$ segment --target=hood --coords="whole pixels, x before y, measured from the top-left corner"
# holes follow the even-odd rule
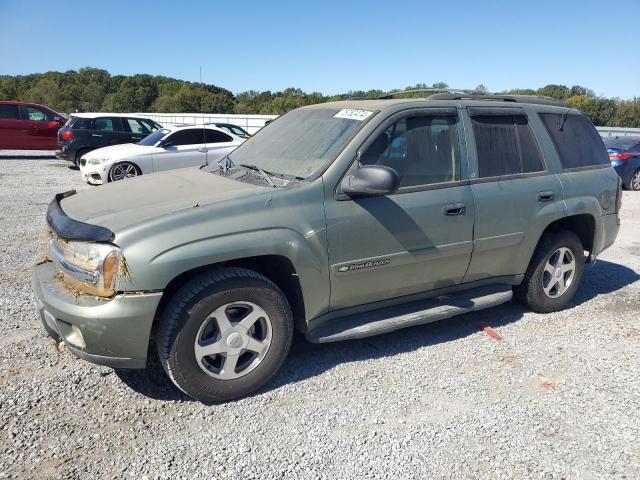
[[[128,144],[122,144],[104,147],[91,151],[83,157],[87,159],[94,158],[108,158],[110,159],[125,156],[137,155],[152,151],[156,148],[152,146],[147,146],[130,143]]]
[[[245,196],[268,192],[271,188],[248,184],[192,168],[187,168],[152,174],[111,183],[77,193],[62,200],[60,206],[67,216],[86,223],[106,227],[116,234],[128,227],[159,217],[195,207],[203,207],[209,204],[226,201]]]

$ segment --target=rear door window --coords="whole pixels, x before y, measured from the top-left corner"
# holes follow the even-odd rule
[[[217,130],[205,129],[205,143],[209,144],[210,143],[220,143],[229,142],[233,141],[233,138],[223,132]]]
[[[19,119],[19,110],[17,105],[5,104],[0,104],[0,119]]]
[[[101,117],[93,120],[93,130],[101,131],[114,132],[123,132],[124,130],[119,117]]]
[[[197,129],[186,129],[178,131],[171,135],[169,138],[172,146],[195,145],[204,143],[204,129],[201,128]]]
[[[607,151],[602,139],[593,125],[585,116],[579,114],[539,113],[540,118],[551,137],[558,153],[561,162],[565,170],[570,169],[603,165],[609,165],[609,159]]]
[[[526,115],[503,115],[481,114],[471,116],[477,152],[478,164],[478,177],[484,178],[522,174],[526,173],[541,172],[545,170],[541,154],[530,127]]]

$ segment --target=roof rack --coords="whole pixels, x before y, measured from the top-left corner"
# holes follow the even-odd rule
[[[559,100],[546,96],[524,95],[511,95],[489,94],[475,94],[471,95],[443,93],[436,94],[426,97],[431,100],[477,100],[498,101],[518,103],[522,103],[537,104],[555,106],[570,108],[564,101]]]
[[[428,88],[391,92],[380,96],[376,99],[391,99],[399,95],[413,93],[432,93],[424,98],[431,100],[477,100],[498,101],[520,103],[538,104],[563,107],[569,107],[565,102],[546,96],[524,95],[506,95],[482,92],[477,90],[444,88]]]
[[[433,93],[438,92],[444,92],[448,94],[480,95],[484,93],[476,90],[463,89],[441,88],[425,88],[423,89],[417,89],[400,91],[388,92],[376,98],[379,99],[390,99],[398,95],[412,93],[425,93],[429,92]]]

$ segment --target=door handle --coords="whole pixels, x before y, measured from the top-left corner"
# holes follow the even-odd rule
[[[554,196],[554,192],[552,191],[542,191],[537,193],[537,200],[540,202],[547,202],[553,200]]]
[[[93,137],[102,138],[103,136],[104,135],[95,134],[90,135]]]
[[[464,214],[466,208],[465,204],[461,203],[455,203],[453,204],[446,205],[443,207],[443,211],[444,215],[451,216],[459,215]]]

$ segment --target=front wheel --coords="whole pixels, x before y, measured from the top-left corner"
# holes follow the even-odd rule
[[[135,177],[141,174],[140,170],[135,164],[128,162],[121,162],[112,166],[109,172],[109,181],[113,182],[127,178]]]
[[[193,279],[183,286],[171,300],[165,310],[157,337],[157,347],[164,369],[175,385],[191,397],[206,403],[214,403],[232,400],[249,394],[264,385],[279,369],[288,353],[293,334],[293,320],[288,302],[278,287],[265,277],[253,271],[240,268],[230,268],[208,272]]]
[[[545,234],[537,248],[526,272],[522,284],[514,288],[514,294],[517,300],[526,305],[532,310],[539,313],[547,313],[564,309],[571,302],[580,283],[585,261],[584,248],[581,241],[573,232],[567,231]]]

